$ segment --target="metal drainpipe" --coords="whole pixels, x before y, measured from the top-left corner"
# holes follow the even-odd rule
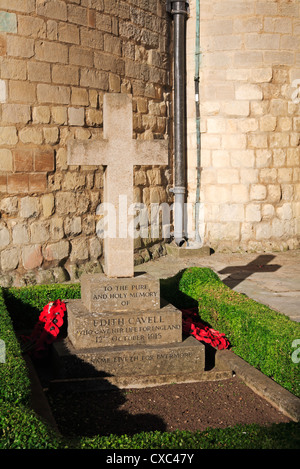
[[[174,187],[172,190],[175,196],[174,211],[174,235],[175,243],[180,247],[185,241],[185,208],[186,186],[186,92],[185,69],[185,32],[186,20],[188,13],[189,1],[181,1],[167,0],[167,11],[173,16],[174,24],[174,140],[175,162],[175,168]]]

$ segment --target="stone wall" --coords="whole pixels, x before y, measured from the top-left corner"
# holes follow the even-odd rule
[[[203,242],[218,250],[245,250],[249,251],[293,249],[299,246],[300,224],[300,169],[299,165],[300,121],[300,107],[295,80],[300,80],[300,29],[299,0],[270,0],[200,0],[200,36],[201,58],[200,73],[201,169],[200,204],[200,232]],[[191,0],[191,14],[187,24],[188,130],[189,202],[194,205],[196,191],[197,143],[194,82],[195,68],[196,0]]]
[[[69,138],[86,139],[101,138],[103,125],[102,106],[104,92],[133,93],[134,137],[148,139],[163,138],[168,130],[170,87],[169,29],[163,0],[6,0],[0,0],[0,101],[1,111],[0,134],[0,252],[1,284],[5,286],[77,279],[82,271],[101,268],[102,242],[94,233],[97,221],[96,208],[101,201],[103,167],[68,167],[66,157],[66,143]],[[171,177],[169,170],[153,167],[137,167],[135,174],[135,200],[146,203],[166,201]],[[136,247],[141,249],[140,260],[149,255],[151,240],[137,241]]]

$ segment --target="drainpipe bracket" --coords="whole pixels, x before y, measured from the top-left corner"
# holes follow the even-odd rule
[[[190,11],[189,6],[189,1],[184,1],[182,0],[181,3],[185,3],[184,7],[182,9],[174,10],[173,7],[173,3],[179,3],[179,0],[166,0],[166,11],[171,14],[182,14],[189,15]]]
[[[174,187],[170,189],[170,192],[174,193],[175,195],[178,194],[185,194],[186,192],[186,188],[181,186],[176,186],[178,187]]]

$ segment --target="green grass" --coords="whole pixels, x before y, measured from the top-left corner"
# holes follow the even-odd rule
[[[0,338],[6,343],[6,363],[0,363],[0,449],[49,449],[72,448],[95,449],[294,449],[300,449],[299,423],[280,424],[262,428],[257,425],[247,425],[232,427],[225,429],[210,429],[196,433],[180,431],[170,432],[145,432],[131,436],[123,435],[85,437],[74,439],[67,439],[59,435],[30,408],[30,383],[25,362],[15,333],[16,329],[32,329],[42,308],[50,301],[57,299],[80,298],[80,284],[75,285],[52,285],[4,289],[0,289]],[[293,338],[300,338],[299,326],[281,315],[249,299],[243,295],[237,294],[224,285],[210,269],[188,269],[173,278],[161,282],[162,296],[178,307],[188,307],[198,305],[201,319],[227,335],[233,346],[233,351],[268,374],[297,395],[299,387],[299,366],[291,365],[291,345]]]

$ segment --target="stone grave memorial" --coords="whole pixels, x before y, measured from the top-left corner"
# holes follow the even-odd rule
[[[126,237],[106,238],[104,242],[105,260],[104,273],[82,275],[81,280],[81,300],[67,300],[67,338],[53,345],[60,378],[77,380],[88,379],[98,380],[98,384],[121,387],[138,387],[177,382],[196,381],[203,378],[205,366],[205,346],[192,337],[182,339],[182,312],[170,304],[166,304],[160,296],[160,281],[145,273],[134,273],[134,250],[133,237],[129,230]],[[108,94],[104,98],[104,141],[85,142],[71,141],[68,150],[68,165],[106,165],[104,187],[105,201],[114,205],[118,211],[118,194],[127,195],[130,204],[133,197],[133,165],[166,164],[168,160],[167,141],[139,141],[132,139],[132,103],[130,95]],[[128,227],[130,222],[128,213]]]

